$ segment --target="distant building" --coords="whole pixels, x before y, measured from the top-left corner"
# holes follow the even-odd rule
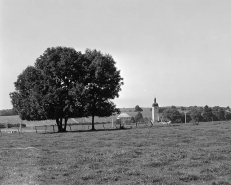
[[[151,110],[150,108],[143,108],[143,111],[141,113],[143,116],[143,118],[147,118],[151,121],[153,122],[151,123],[157,123],[163,120],[163,114],[159,112],[159,106],[157,102],[156,103],[156,98],[154,98],[154,104],[153,102]],[[120,119],[123,124],[127,121],[125,120],[131,120],[132,116],[134,119],[137,114],[137,112],[126,110],[128,111],[124,110],[125,111],[127,111],[122,113],[116,118],[119,119]]]
[[[124,124],[127,120],[130,121],[131,120],[131,116],[130,116],[126,113],[122,113],[116,118],[121,120],[122,121],[120,122]]]
[[[160,119],[159,118],[159,107],[157,101],[156,103],[156,98],[154,98],[154,103],[152,105],[152,122],[154,123],[158,123]]]

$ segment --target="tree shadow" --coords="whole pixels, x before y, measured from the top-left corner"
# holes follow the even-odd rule
[[[129,128],[120,128],[106,129],[99,129],[91,130],[93,129],[87,130],[69,130],[65,132],[56,132],[58,131],[54,132],[49,132],[39,133],[42,134],[52,134],[67,133],[77,133],[92,132],[103,132],[114,131],[129,130],[133,128],[131,127]]]

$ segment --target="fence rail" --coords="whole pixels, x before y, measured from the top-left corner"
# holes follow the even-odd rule
[[[39,125],[26,127],[22,127],[20,130],[20,127],[16,127],[8,128],[7,127],[0,129],[0,134],[5,133],[24,133],[29,132],[42,133],[53,132],[57,132],[58,130],[58,126],[53,124],[54,125]],[[67,131],[73,131],[86,130],[90,130],[91,128],[91,124],[67,124]],[[103,123],[101,124],[95,124],[95,129],[100,130],[111,129],[115,128],[113,129],[120,128],[117,126],[116,128],[115,124],[113,128],[111,123]]]
[[[56,125],[40,125],[36,126],[22,127],[20,130],[20,127],[8,128],[0,129],[0,134],[5,133],[24,133],[28,132],[41,133],[54,132],[58,132],[58,126]],[[154,124],[150,122],[145,122],[143,123],[135,123],[122,125],[116,124],[112,125],[112,123],[107,123],[95,124],[95,129],[98,130],[105,130],[125,128],[137,128],[155,126],[161,125],[164,126],[168,126],[168,123],[167,125],[162,123],[163,124]],[[67,124],[67,131],[83,131],[90,130],[91,128],[91,124]]]
[[[38,132],[43,131],[46,133],[47,132],[54,132],[58,131],[58,126],[56,125],[42,125],[40,126],[34,126],[34,129],[36,133],[40,133]],[[71,131],[84,130],[89,130],[91,129],[91,125],[90,124],[86,125],[88,124],[67,124],[67,131]],[[103,129],[103,130],[107,129],[111,129],[115,128],[114,129],[119,128],[115,126],[113,128],[111,123],[106,123],[104,124],[95,124],[95,128],[98,129]]]

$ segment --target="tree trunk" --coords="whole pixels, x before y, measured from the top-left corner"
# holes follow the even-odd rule
[[[92,115],[92,129],[90,130],[96,130],[94,126],[94,115]]]
[[[56,122],[58,127],[58,132],[66,132],[66,127],[63,128],[62,125],[62,118],[56,118]]]
[[[56,122],[58,129],[59,132],[61,128],[60,126],[60,124],[61,126],[59,118],[56,118]]]
[[[66,129],[68,118],[65,118],[64,130],[66,131]]]

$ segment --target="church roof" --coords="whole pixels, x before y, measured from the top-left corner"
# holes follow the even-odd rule
[[[122,113],[117,117],[119,118],[130,117],[132,116],[130,116],[126,113]]]

